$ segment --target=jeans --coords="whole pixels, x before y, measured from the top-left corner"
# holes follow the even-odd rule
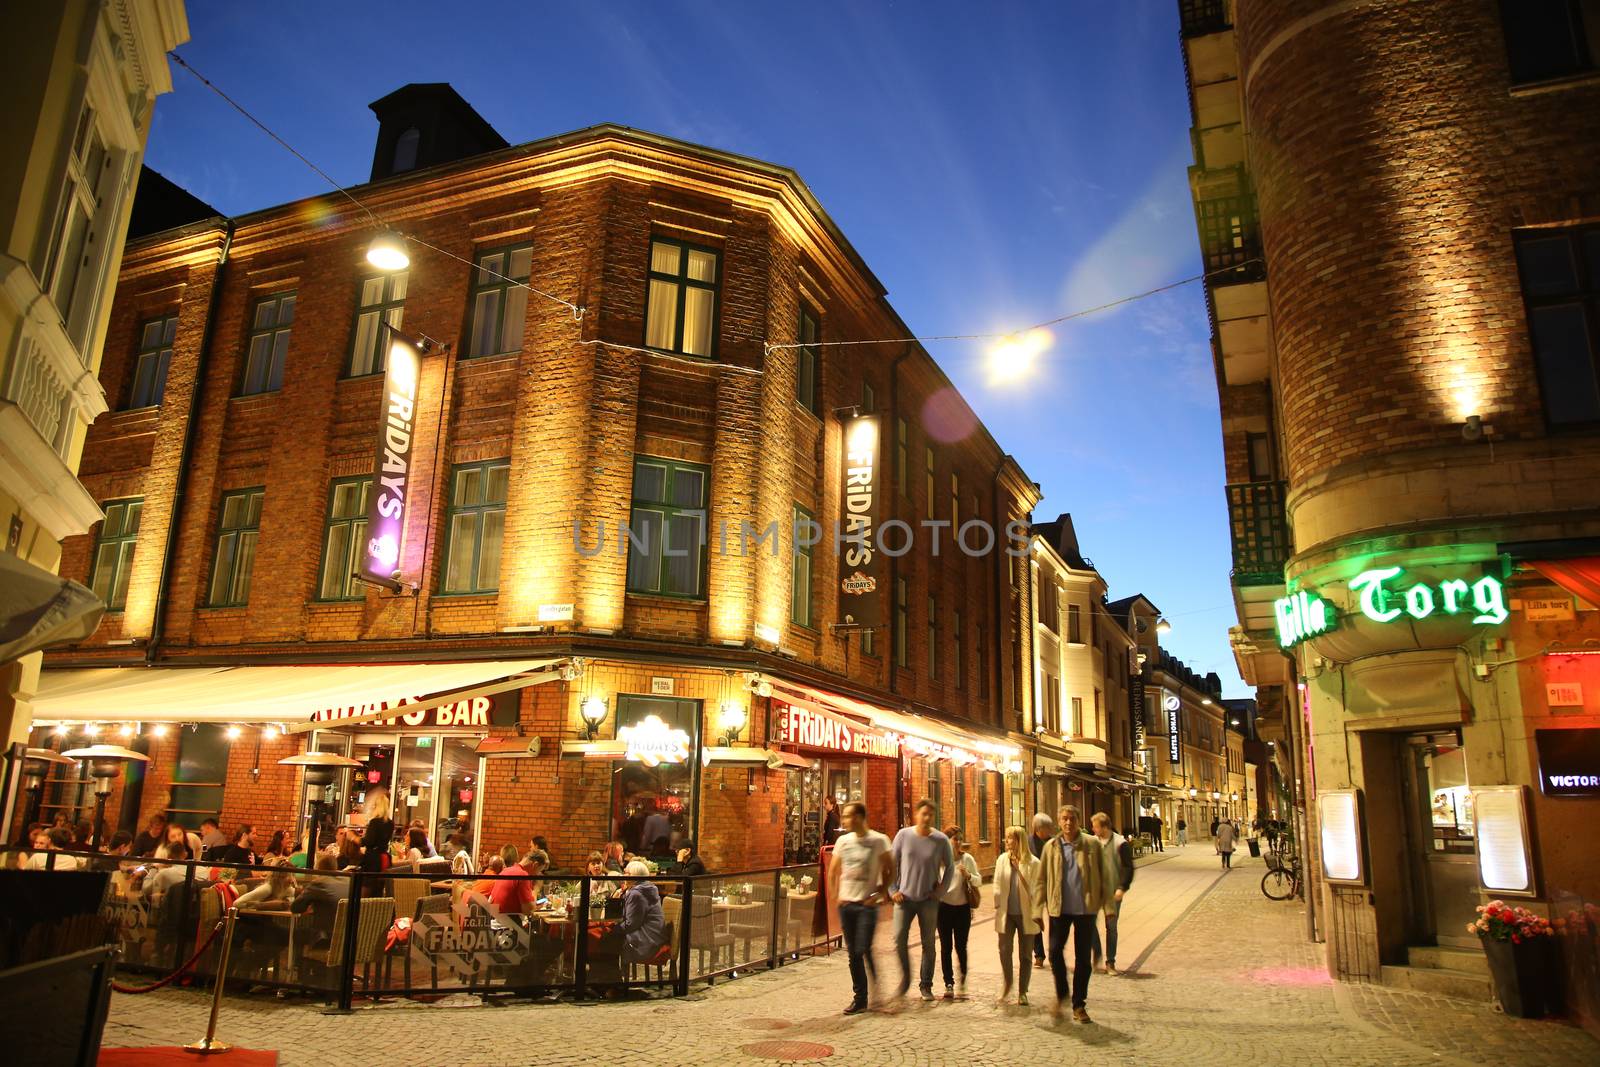
[[[1232,849],[1221,852],[1222,869],[1231,869],[1231,863]]]
[[[1013,973],[1013,940],[1018,946],[1018,991],[1025,996],[1029,989],[1032,966],[1031,951],[1039,945],[1039,936],[1023,933],[1021,921],[1013,921],[1008,929],[1001,929],[998,935],[999,955],[1006,989],[1011,988]],[[997,927],[1003,925],[997,920]]]
[[[1103,957],[1107,964],[1114,966],[1116,961],[1118,914],[1110,912],[1103,912],[1105,928],[1104,950],[1102,954],[1102,938],[1097,926],[1094,931],[1092,956],[1097,967]]]
[[[1179,828],[1177,832],[1177,843],[1180,845],[1187,845],[1187,828]]]
[[[911,973],[909,946],[909,932],[913,920],[918,924],[921,941],[921,954],[919,988],[928,992],[932,987],[935,964],[938,900],[932,897],[919,901],[907,899],[894,905],[894,943],[902,974],[899,990],[902,994],[910,987]]]
[[[964,983],[968,970],[968,941],[973,910],[964,903],[957,905],[941,902],[938,909],[937,924],[941,952],[940,957],[944,981],[947,988],[955,984],[952,963],[952,941],[954,944],[954,953],[959,962],[960,977]]]
[[[1161,833],[1152,834],[1153,847],[1155,852],[1164,852],[1163,839]]]
[[[1092,940],[1095,932],[1095,917],[1091,914],[1064,914],[1050,919],[1049,956],[1058,999],[1064,1000],[1068,997],[1067,970],[1064,953],[1069,931],[1074,941],[1074,967],[1072,977],[1071,1004],[1074,1009],[1085,1007],[1091,967]]]
[[[849,956],[849,966],[853,990],[853,1003],[864,1006],[868,1000],[868,973],[871,949],[878,915],[876,906],[855,902],[843,902],[839,907],[842,931]]]

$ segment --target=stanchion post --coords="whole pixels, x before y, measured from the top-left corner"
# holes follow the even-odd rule
[[[225,916],[217,972],[214,978],[213,994],[206,1035],[199,1041],[184,1046],[186,1051],[201,1055],[224,1053],[230,1051],[231,1045],[215,1038],[221,1004],[224,995],[237,912],[236,907],[229,907]]]
[[[679,997],[688,996],[690,956],[693,940],[692,936],[693,912],[693,879],[685,877],[682,884],[682,894],[683,906],[681,910],[682,923],[679,932],[678,971],[674,978],[674,995]]]
[[[772,914],[768,964],[770,970],[780,965],[779,937],[783,901],[781,882],[782,870],[773,870],[773,888],[771,898]]]
[[[579,1000],[585,996],[587,976],[587,943],[591,896],[591,878],[586,874],[583,878],[580,886],[579,919],[575,929],[574,964],[575,995]]]

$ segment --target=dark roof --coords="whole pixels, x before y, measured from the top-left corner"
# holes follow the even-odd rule
[[[1081,570],[1095,570],[1093,564],[1082,555],[1072,518],[1069,513],[1062,513],[1054,520],[1032,524],[1030,529],[1033,534],[1042,538],[1058,552],[1069,567]]]
[[[147,166],[142,166],[131,210],[127,239],[131,240],[205,219],[219,217],[222,213]]]
[[[1219,675],[1214,672],[1201,676],[1176,657],[1163,650],[1159,655],[1156,667],[1166,673],[1177,678],[1194,689],[1205,693],[1220,702],[1222,683]]]

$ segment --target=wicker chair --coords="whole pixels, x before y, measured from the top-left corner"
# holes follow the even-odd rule
[[[709,894],[692,897],[693,906],[691,915],[690,948],[699,951],[701,971],[706,971],[708,954],[714,970],[722,952],[726,951],[728,966],[733,967],[735,938],[728,928],[726,913],[716,911]]]
[[[752,955],[752,942],[758,939],[770,941],[773,929],[771,909],[775,906],[773,885],[766,883],[752,883],[753,900],[766,906],[758,910],[744,920],[730,923],[729,931],[732,936],[743,940],[743,962],[750,963]],[[768,945],[768,951],[772,956],[778,953],[777,945]]]
[[[352,966],[359,965],[363,968],[362,982],[371,992],[371,967],[382,960],[385,937],[393,922],[395,901],[393,897],[370,897],[361,900]],[[338,903],[330,941],[325,948],[307,948],[301,955],[318,963],[331,970],[336,970],[345,964],[344,953],[348,900],[342,898]]]

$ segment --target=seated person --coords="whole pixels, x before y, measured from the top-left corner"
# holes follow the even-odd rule
[[[621,921],[601,937],[596,950],[603,954],[617,956],[623,964],[642,964],[655,956],[665,942],[665,924],[659,889],[650,879],[649,868],[641,861],[633,861],[624,872],[631,878],[622,894],[623,912]]]
[[[673,872],[682,875],[702,875],[707,873],[707,867],[697,853],[694,842],[690,839],[684,838],[680,843],[676,855],[676,864]]]
[[[230,864],[253,865],[259,861],[253,845],[254,830],[250,824],[243,824],[236,831],[230,843],[211,852],[210,859],[215,862]]]
[[[625,847],[621,841],[612,841],[607,843],[604,854],[604,863],[609,872],[615,874],[622,874],[626,868]]]
[[[417,869],[423,860],[432,858],[436,855],[424,829],[413,825],[407,832],[407,845],[406,860],[413,864],[413,869]]]
[[[289,912],[296,882],[294,873],[287,860],[270,858],[266,861],[281,867],[269,873],[264,882],[240,895],[234,903],[239,912],[237,926],[236,943],[241,954],[241,973],[251,973],[262,969],[288,946],[289,934],[287,925],[271,916],[253,913],[277,911]]]
[[[220,854],[230,843],[226,835],[221,831],[219,821],[214,817],[209,816],[201,821],[199,831],[201,847],[200,858],[204,860],[211,860],[217,858]]]
[[[460,832],[451,835],[447,843],[446,852],[449,856],[451,861],[451,874],[459,876],[469,876],[476,873],[471,852],[464,836]]]
[[[297,915],[310,911],[311,923],[303,924],[298,936],[303,944],[311,945],[331,941],[333,927],[336,920],[338,901],[348,899],[350,883],[347,878],[331,877],[337,870],[335,857],[320,853],[315,862],[315,871],[319,875],[308,879],[289,905],[289,910]]]
[[[607,867],[603,853],[593,850],[588,857],[585,868],[585,874],[594,877],[604,877],[612,873]],[[599,888],[598,884],[595,888]]]
[[[151,856],[164,839],[167,820],[164,814],[158,812],[152,815],[147,822],[146,828],[135,837],[131,853],[136,856]]]
[[[50,852],[64,852],[73,848],[75,841],[73,831],[56,826],[42,834],[43,849],[34,853],[29,859],[25,869],[34,870],[70,871],[79,869],[80,861],[78,857],[70,855],[56,855],[52,864]]]
[[[542,876],[548,865],[548,855],[539,849],[530,849],[519,864],[506,867],[503,872],[504,877],[495,881],[488,894],[489,901],[498,912],[503,915],[531,913],[542,888]]]
[[[153,902],[159,902],[171,888],[182,884],[187,880],[189,868],[184,865],[173,864],[160,866],[152,873],[146,873],[141,892]],[[186,843],[174,841],[165,844],[166,858],[172,860],[187,860],[189,857]]]
[[[504,860],[498,855],[493,855],[486,861],[482,873],[485,877],[481,878],[472,885],[472,891],[484,895],[488,895],[496,883],[495,876],[501,875],[504,871]]]

